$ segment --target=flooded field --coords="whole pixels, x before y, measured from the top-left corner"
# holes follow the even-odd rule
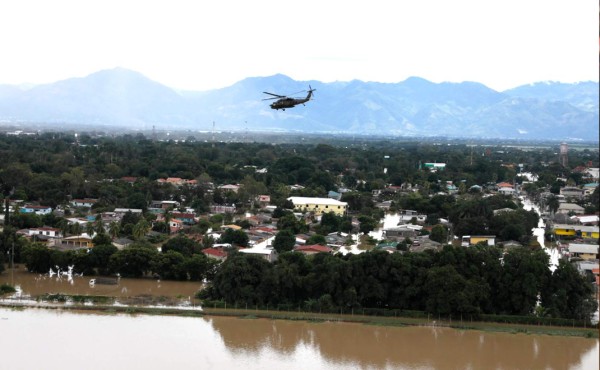
[[[467,331],[436,327],[383,327],[349,323],[329,322],[320,323],[244,318],[216,317],[186,317],[80,313],[72,311],[34,309],[14,310],[0,308],[0,347],[3,353],[0,369],[90,369],[178,369],[182,368],[263,370],[276,369],[333,369],[378,369],[431,370],[470,369],[503,370],[510,369],[579,370],[598,369],[599,344],[597,339]]]
[[[90,276],[66,276],[28,273],[24,266],[16,266],[14,271],[8,268],[0,275],[0,284],[4,283],[19,286],[24,296],[36,296],[48,293],[59,293],[73,295],[100,295],[118,297],[129,297],[145,295],[160,296],[175,298],[185,298],[192,297],[202,288],[202,283],[198,282],[176,281],[165,281],[153,279],[141,279],[115,278],[107,279],[106,283],[102,283],[102,277]]]

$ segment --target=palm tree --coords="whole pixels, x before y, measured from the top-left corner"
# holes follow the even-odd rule
[[[94,233],[95,229],[94,224],[93,222],[88,222],[86,225],[85,229],[87,234],[91,237]]]
[[[133,230],[133,235],[136,240],[138,240],[142,238],[147,234],[150,229],[150,224],[143,218],[142,217],[134,226],[132,232]]]
[[[112,239],[114,239],[119,235],[120,231],[120,226],[119,222],[115,221],[111,221],[109,225],[109,235],[110,235]]]
[[[71,226],[70,228],[73,235],[80,235],[82,230],[80,225],[79,222],[74,222]]]

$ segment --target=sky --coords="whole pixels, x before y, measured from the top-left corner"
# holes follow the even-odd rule
[[[189,0],[84,0],[19,0],[0,2],[0,84],[43,84],[74,77],[82,77],[101,70],[121,67],[136,71],[155,81],[176,89],[201,91],[226,87],[249,77],[263,77],[281,73],[299,81],[315,81],[327,82],[355,80],[396,83],[415,75],[436,83],[469,81],[478,82],[498,91],[541,81],[575,82],[599,80],[599,5],[597,0],[437,0],[402,1],[386,0],[303,0],[299,1],[271,0],[225,0],[211,1]]]

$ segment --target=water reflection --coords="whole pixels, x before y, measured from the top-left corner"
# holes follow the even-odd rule
[[[598,340],[562,337],[489,333],[474,331],[459,331],[446,328],[396,327],[382,327],[343,323],[315,323],[275,320],[216,317],[192,318],[164,316],[90,314],[56,310],[29,309],[16,311],[0,307],[0,345],[2,356],[0,369],[113,369],[177,369],[181,368],[265,370],[278,369],[304,370],[379,369],[429,370],[462,369],[555,369],[584,370],[598,368]]]
[[[266,347],[287,355],[292,354],[298,347],[310,347],[330,363],[358,366],[363,368],[442,369],[589,369],[598,367],[596,362],[581,364],[583,355],[590,351],[598,352],[598,341],[578,338],[491,333],[472,331],[462,331],[446,328],[407,327],[403,328],[366,326],[361,324],[337,323],[315,323],[263,320],[252,320],[221,318],[211,318],[210,322],[215,331],[219,333],[228,349],[234,353],[256,354]]]

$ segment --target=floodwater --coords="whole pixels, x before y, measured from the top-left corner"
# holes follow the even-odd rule
[[[25,297],[34,297],[48,293],[60,293],[72,295],[93,295],[117,297],[129,297],[150,295],[158,297],[181,298],[191,299],[202,287],[202,282],[174,281],[151,279],[137,279],[119,278],[115,284],[100,284],[102,277],[90,276],[79,276],[75,274],[70,276],[29,273],[23,265],[17,265],[14,270],[7,268],[0,276],[0,284],[5,283],[20,287],[20,293]],[[89,284],[92,279],[97,282],[93,284]]]
[[[221,317],[182,317],[115,314],[110,315],[39,309],[12,310],[0,307],[0,345],[2,356],[0,369],[59,369],[63,370],[78,369],[240,369],[249,370],[312,369],[377,369],[432,370],[469,369],[502,370],[511,369],[578,370],[599,369],[599,343],[597,339],[467,331],[436,327],[386,327],[334,322],[315,323],[294,321]]]
[[[537,227],[532,230],[532,234],[536,237],[538,242],[550,257],[550,270],[553,271],[557,268],[558,264],[559,256],[559,251],[555,248],[547,248],[545,241],[545,229],[546,225],[541,217],[541,213],[539,207],[533,203],[530,199],[526,198],[522,198],[523,204],[523,209],[528,211],[533,210],[540,216],[539,222]]]

